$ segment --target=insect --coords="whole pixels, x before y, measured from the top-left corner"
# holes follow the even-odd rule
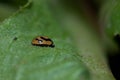
[[[36,38],[32,40],[32,45],[44,47],[55,47],[55,45],[54,45],[52,40],[50,38],[43,36],[40,36],[36,37]]]

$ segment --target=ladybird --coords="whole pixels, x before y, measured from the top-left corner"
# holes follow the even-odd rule
[[[43,36],[40,36],[36,37],[36,38],[32,40],[32,45],[44,47],[55,47],[55,45],[54,45],[52,40],[50,38]]]

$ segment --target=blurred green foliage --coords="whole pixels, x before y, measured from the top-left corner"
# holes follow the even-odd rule
[[[0,74],[0,80],[81,80],[89,80],[89,73],[86,68],[80,60],[80,56],[78,54],[76,47],[74,47],[73,42],[69,33],[62,28],[61,26],[55,19],[51,14],[51,12],[48,7],[47,2],[44,0],[34,0],[32,3],[33,4],[31,8],[24,7],[16,14],[5,20],[0,26],[0,40],[1,38],[0,47]],[[51,38],[54,42],[55,46],[55,48],[47,47],[43,47],[33,46],[31,43],[32,39],[39,35],[43,36],[47,36]],[[26,3],[31,4],[31,2]]]
[[[1,22],[8,17],[15,13],[17,10],[28,2],[27,0],[21,0],[23,1],[19,0],[0,0],[0,22]]]
[[[0,2],[5,3],[13,7],[6,7],[8,8],[3,7],[0,11],[2,12],[3,16],[1,19],[2,20],[9,16],[15,12],[15,14],[3,21],[0,26],[0,46],[0,66],[0,80],[55,80],[97,80],[114,80],[114,79],[107,65],[106,60],[104,56],[104,51],[102,46],[101,45],[100,39],[93,29],[93,28],[89,27],[91,26],[89,22],[87,22],[84,14],[82,10],[82,7],[78,5],[79,3],[75,5],[74,1],[70,0],[70,3],[67,3],[68,0],[64,1],[60,1],[58,0],[54,1],[42,0],[29,0],[28,2],[25,0],[10,0],[12,1],[7,0],[5,1],[3,0]],[[32,39],[39,35],[42,36],[47,36],[51,38],[54,42],[55,46],[55,48],[33,46],[31,43]],[[82,3],[80,3],[80,5],[82,5]],[[8,15],[6,16],[4,17],[4,15]],[[3,13],[8,13],[6,14]]]

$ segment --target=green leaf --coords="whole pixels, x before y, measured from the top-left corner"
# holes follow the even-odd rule
[[[115,1],[110,0],[109,2],[105,3],[102,9],[101,10],[101,21],[105,23],[104,24],[103,26],[105,27],[105,30],[108,36],[112,38],[113,38],[113,36],[120,33],[120,29],[119,25],[120,19],[120,14],[119,16],[120,12],[119,9],[120,11],[120,7],[119,3],[120,1],[119,0],[115,0]]]
[[[11,1],[7,0],[0,0],[0,20],[1,22],[8,17],[18,10],[19,8],[27,3],[27,0],[22,1],[18,0],[9,0]]]
[[[107,64],[105,54],[106,54],[104,49],[103,47],[103,43],[101,38],[103,38],[102,36],[98,35],[98,31],[97,33],[93,28],[93,24],[91,27],[91,25],[88,21],[88,19],[86,19],[85,14],[81,14],[83,13],[82,11],[82,7],[79,7],[82,5],[82,1],[81,3],[76,3],[72,0],[70,0],[68,3],[67,0],[57,0],[53,7],[54,10],[55,8],[55,13],[58,18],[59,16],[59,19],[64,26],[65,24],[65,28],[70,32],[73,37],[74,43],[77,47],[79,51],[78,53],[81,57],[80,59],[82,60],[89,70],[90,72],[91,80],[115,80]],[[97,27],[96,25],[95,27]]]
[[[119,50],[118,46],[115,41],[115,36],[118,34],[120,34],[120,29],[119,24],[120,20],[120,16],[119,13],[120,15],[119,9],[120,11],[120,4],[119,6],[120,1],[118,0],[112,1],[114,0],[108,0],[110,1],[106,1],[106,4],[105,2],[101,9],[100,14],[100,19],[101,25],[103,28],[103,30],[105,38],[104,41],[105,39],[105,45],[107,42],[107,47],[110,53],[111,52],[115,52]]]
[[[86,68],[83,64],[80,59],[81,59],[80,55],[78,55],[77,48],[72,44],[74,44],[69,33],[61,27],[62,25],[61,26],[52,15],[46,0],[33,0],[35,1],[30,1],[23,7],[14,15],[4,21],[0,26],[0,76],[0,80],[89,80],[89,73]],[[46,36],[50,37],[53,41],[55,45],[55,48],[47,47],[43,47],[33,46],[31,43],[32,39],[39,35],[42,36]]]

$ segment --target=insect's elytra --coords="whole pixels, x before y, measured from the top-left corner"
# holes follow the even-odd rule
[[[54,45],[52,40],[50,38],[43,36],[39,36],[35,38],[32,40],[32,45],[44,47],[55,47],[55,45]]]

